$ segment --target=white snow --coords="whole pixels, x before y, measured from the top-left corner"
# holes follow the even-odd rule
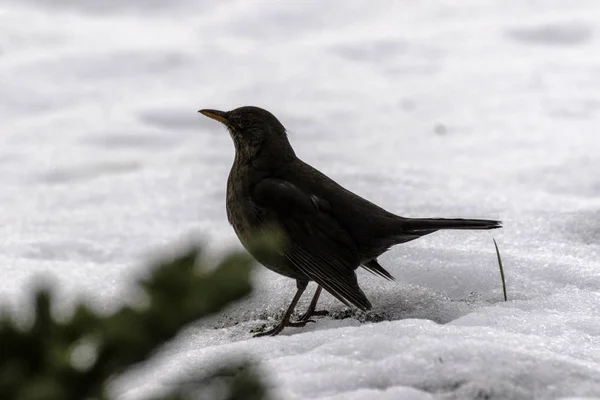
[[[147,364],[116,380],[113,391],[118,400],[142,399],[179,381],[200,375],[211,365],[248,355],[266,372],[275,399],[534,399],[600,397],[600,69],[600,3],[594,0],[508,2],[500,0],[451,2],[367,1],[134,1],[120,2],[65,0],[54,2],[32,0],[0,4],[0,182],[0,301],[2,308],[26,309],[28,288],[41,276],[52,277],[64,308],[75,298],[84,298],[100,310],[113,309],[129,297],[132,279],[143,272],[144,262],[161,250],[184,240],[209,242],[213,255],[239,244],[224,215],[224,188],[234,149],[224,128],[195,113],[200,108],[230,109],[247,104],[269,108],[287,127],[298,155],[348,188],[393,211],[406,216],[501,218],[506,228],[491,232],[441,232],[395,248],[379,259],[399,281],[389,283],[362,271],[358,279],[375,307],[370,314],[344,317],[346,308],[327,294],[319,304],[333,313],[302,329],[289,328],[279,337],[252,339],[249,330],[274,322],[295,291],[295,283],[258,267],[254,295],[211,318],[188,328]],[[497,239],[505,264],[509,301],[504,303],[492,237]],[[314,289],[312,284],[299,309],[306,307]]]

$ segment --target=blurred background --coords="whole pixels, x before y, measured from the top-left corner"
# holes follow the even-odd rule
[[[251,104],[271,110],[283,123],[299,156],[349,189],[398,214],[413,217],[462,217],[504,219],[505,229],[494,234],[511,269],[510,281],[513,298],[528,299],[571,285],[581,289],[599,290],[598,250],[600,187],[597,175],[600,170],[600,52],[598,33],[600,5],[597,1],[463,1],[458,3],[399,1],[140,1],[1,1],[0,6],[0,240],[1,305],[17,306],[33,276],[51,274],[65,300],[82,294],[101,310],[118,305],[131,277],[142,272],[143,259],[179,241],[207,241],[215,253],[239,245],[225,217],[225,185],[234,150],[225,128],[197,114],[199,108],[231,109]],[[399,288],[361,274],[366,293],[394,319],[414,316],[447,322],[471,309],[473,300],[495,302],[501,293],[490,234],[440,233],[394,249],[381,260],[404,286],[408,299],[389,298]],[[232,319],[257,318],[277,310],[286,302],[295,283],[261,269],[256,297]],[[441,296],[428,307],[420,307],[427,296]],[[340,305],[328,297],[325,304],[335,308]]]
[[[286,127],[298,156],[349,189],[397,214],[412,217],[458,217],[502,219],[505,227],[493,233],[503,255],[511,304],[501,307],[502,292],[491,232],[442,232],[392,249],[379,260],[399,281],[393,284],[359,271],[359,281],[375,307],[369,321],[403,320],[406,338],[418,338],[425,328],[469,326],[484,326],[483,343],[492,331],[526,335],[495,352],[484,346],[483,355],[509,355],[506,364],[518,369],[510,354],[516,343],[538,343],[546,348],[596,369],[599,308],[600,162],[600,2],[594,0],[448,1],[198,1],[2,0],[0,10],[0,308],[23,311],[28,287],[40,277],[50,277],[65,308],[74,297],[85,298],[96,310],[110,311],[129,298],[132,278],[147,273],[146,261],[180,243],[208,243],[211,257],[240,246],[225,216],[225,185],[235,150],[224,127],[196,113],[201,107],[228,110],[247,104],[270,109]],[[197,362],[220,355],[217,345],[249,339],[249,330],[278,315],[294,291],[294,282],[261,268],[254,272],[254,295],[190,330],[162,356],[191,362],[190,351],[198,350]],[[315,360],[294,364],[277,357],[284,347],[292,358],[313,351],[297,346],[251,347],[273,372],[276,384],[301,398],[331,393],[311,384]],[[344,306],[326,294],[320,304],[334,315],[285,335],[360,325],[363,320],[343,317]],[[559,372],[525,380],[541,387],[562,381]],[[401,366],[424,358],[407,350],[420,348],[403,344],[395,354],[412,357]],[[128,382],[130,387],[143,386],[156,381],[143,374]],[[377,388],[379,370],[358,372]],[[396,339],[396,325],[381,323],[378,327]],[[355,354],[352,343],[340,347],[339,354]],[[591,378],[580,373],[571,388]]]

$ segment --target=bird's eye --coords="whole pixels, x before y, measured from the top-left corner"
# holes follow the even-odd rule
[[[251,124],[251,119],[249,116],[245,115],[241,117],[240,122],[241,126],[246,127],[250,126]]]

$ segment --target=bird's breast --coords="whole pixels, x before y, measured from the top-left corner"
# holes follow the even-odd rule
[[[252,171],[248,166],[235,162],[230,173],[227,184],[226,204],[227,216],[229,221],[242,243],[246,241],[248,235],[251,235],[261,228],[263,217],[259,208],[253,201],[251,193],[253,176]]]
[[[288,263],[277,254],[267,255],[263,253],[255,253],[251,245],[256,238],[255,234],[268,233],[273,226],[272,220],[266,212],[255,204],[252,200],[250,192],[250,185],[246,186],[244,177],[239,175],[239,170],[234,173],[230,174],[227,187],[227,191],[226,206],[228,219],[241,243],[254,257],[257,261],[266,267],[279,274],[295,279],[307,280],[307,278],[301,273],[290,267]]]

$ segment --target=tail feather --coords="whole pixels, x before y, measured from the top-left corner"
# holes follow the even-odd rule
[[[409,234],[424,235],[443,229],[455,229],[478,230],[484,230],[502,228],[502,221],[475,219],[455,219],[433,218],[410,218],[403,222],[403,234]]]
[[[361,265],[366,269],[366,270],[376,275],[378,275],[386,279],[391,281],[395,281],[395,278],[386,270],[378,263],[377,259],[373,259]]]

